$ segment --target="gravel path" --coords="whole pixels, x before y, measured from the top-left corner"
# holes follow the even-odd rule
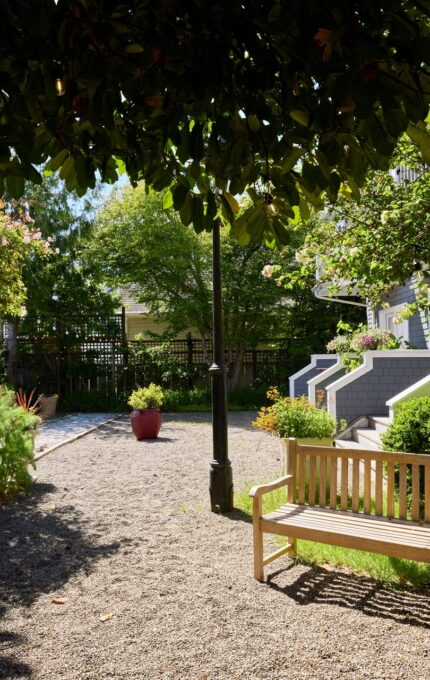
[[[82,435],[89,430],[115,417],[115,413],[79,413],[77,414],[72,414],[42,421],[37,433],[35,444],[36,455],[39,455],[57,447],[68,440]]]
[[[0,677],[44,680],[107,679],[158,680],[229,680],[370,679],[427,680],[430,675],[430,592],[391,592],[372,581],[338,571],[295,566],[286,556],[273,564],[271,584],[258,584],[251,576],[251,526],[240,513],[222,517],[208,512],[208,465],[211,455],[211,433],[207,415],[167,417],[159,441],[139,443],[131,437],[127,420],[115,421],[40,460],[38,481],[29,497],[0,510]],[[278,442],[250,429],[248,414],[231,414],[230,446],[236,485],[271,478],[280,468]],[[69,598],[62,604],[53,604],[53,598]]]

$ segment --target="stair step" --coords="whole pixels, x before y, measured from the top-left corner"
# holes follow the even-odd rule
[[[367,447],[373,450],[379,450],[381,445],[380,438],[380,433],[373,429],[358,428],[354,430],[354,440],[361,444],[363,448]]]
[[[369,425],[378,431],[385,432],[388,427],[392,422],[390,418],[383,416],[369,416]]]
[[[369,440],[364,440],[364,438],[361,442],[354,440],[341,440],[335,439],[335,447],[339,448],[348,449],[366,450],[377,451],[381,448],[375,443]]]
[[[335,447],[337,448],[348,449],[360,449],[367,448],[362,446],[357,442],[353,440],[337,439],[335,439]]]

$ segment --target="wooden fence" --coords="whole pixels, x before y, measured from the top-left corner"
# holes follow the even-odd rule
[[[76,392],[95,390],[119,392],[128,391],[148,382],[142,365],[135,351],[137,347],[155,347],[161,345],[160,340],[128,341],[123,333],[108,335],[87,335],[70,333],[66,335],[32,337],[26,336],[18,337],[15,367],[16,385],[28,389],[36,386],[38,391],[46,393],[57,393],[63,396]],[[287,383],[288,375],[296,368],[291,366],[287,351],[280,349],[250,349],[245,351],[238,384],[241,387],[257,383],[270,385]],[[209,385],[208,369],[211,362],[212,344],[209,340],[204,347],[202,340],[190,336],[183,340],[174,340],[167,343],[172,353],[184,370],[181,379],[175,379],[175,386],[187,387]],[[225,363],[231,367],[235,357],[234,351],[225,350]]]

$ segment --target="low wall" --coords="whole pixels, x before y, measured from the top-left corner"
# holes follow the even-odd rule
[[[389,416],[387,401],[416,382],[430,374],[430,350],[390,350],[366,352],[361,366],[331,384],[327,388],[328,412],[337,419],[344,419],[349,423],[358,417],[366,415],[383,416]]]
[[[319,375],[328,368],[334,365],[337,361],[337,356],[333,355],[334,356],[324,354],[320,355],[311,355],[311,362],[305,367],[293,375],[289,377],[290,396],[291,398],[305,396],[309,396],[308,387],[308,381]]]

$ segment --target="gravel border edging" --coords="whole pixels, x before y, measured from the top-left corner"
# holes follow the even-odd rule
[[[114,421],[125,415],[124,413],[117,415],[90,428],[73,436],[61,441],[53,446],[35,456],[35,462],[37,462],[42,458],[56,450],[61,447],[65,445],[73,442],[93,432],[102,426]]]

